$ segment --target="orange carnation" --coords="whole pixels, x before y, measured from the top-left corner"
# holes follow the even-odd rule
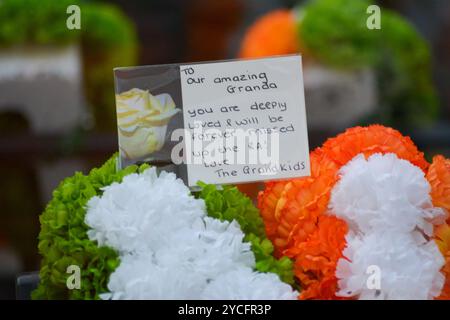
[[[323,214],[324,214],[327,208],[332,188],[337,180],[337,174],[338,167],[327,155],[323,153],[321,149],[317,149],[310,155],[311,169],[311,176],[300,179],[295,179],[290,182],[286,186],[278,204],[275,214],[276,219],[279,223],[276,244],[280,249],[292,245],[292,241],[305,241],[310,233],[313,232],[313,227],[316,223],[316,219]]]
[[[252,58],[276,55],[298,53],[298,41],[296,31],[296,25],[293,13],[289,10],[281,9],[268,13],[256,21],[247,31],[242,42],[239,57],[244,58]]]
[[[440,295],[437,299],[441,299],[450,300],[450,227],[448,224],[444,224],[437,227],[435,231],[435,240],[445,260],[445,264],[441,271],[445,276],[445,282]]]
[[[310,154],[311,172],[311,176],[287,181],[266,182],[266,189],[258,194],[258,206],[265,223],[267,235],[272,241],[274,245],[276,255],[281,255],[286,247],[294,238],[300,241],[304,240],[313,229],[308,227],[315,224],[315,219],[325,211],[328,203],[330,192],[329,192],[336,181],[336,173],[338,168],[335,163],[328,159],[321,149],[317,149]]]
[[[323,148],[327,155],[341,166],[344,165],[358,154],[362,153],[367,157],[375,153],[394,153],[400,158],[408,161],[426,171],[429,165],[425,159],[423,153],[419,151],[410,138],[404,136],[396,130],[379,125],[372,125],[367,127],[355,127],[347,130],[343,133],[334,138],[329,139],[324,143]]]
[[[429,182],[431,186],[431,195],[434,206],[440,207],[444,208],[450,212],[450,159],[446,159],[442,156],[439,155],[434,157],[431,165],[430,166],[426,177]]]
[[[343,257],[342,253],[346,245],[345,236],[348,230],[346,222],[334,216],[323,215],[318,218],[313,231],[306,241],[296,241],[294,245],[285,251],[286,255],[295,257],[295,273],[304,287],[300,295],[300,299],[336,299],[337,283],[335,272],[338,260]]]
[[[267,237],[274,243],[276,239],[277,230],[278,226],[278,222],[275,216],[276,209],[285,187],[288,182],[286,181],[277,181],[275,182],[268,182],[265,184],[265,188],[264,192],[259,192],[258,197],[258,206],[260,209],[260,213],[264,221]]]
[[[441,207],[450,212],[450,159],[445,159],[443,156],[439,155],[433,158],[433,162],[430,166],[426,177],[431,186],[431,195],[434,206]],[[441,271],[445,276],[446,280],[440,296],[436,299],[450,299],[450,227],[447,223],[439,226],[435,230],[435,240],[441,252],[445,259],[445,265]],[[446,222],[450,224],[450,217]]]

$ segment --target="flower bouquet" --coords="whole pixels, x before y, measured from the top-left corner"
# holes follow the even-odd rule
[[[450,160],[437,155],[430,164],[409,138],[403,136],[396,130],[378,125],[355,127],[325,142],[323,146],[310,153],[311,175],[303,178],[268,182],[257,198],[259,211],[249,199],[232,186],[217,187],[200,183],[200,192],[193,193],[172,173],[158,172],[147,165],[131,166],[117,172],[115,156],[98,169],[94,169],[86,176],[78,173],[61,183],[40,219],[39,250],[43,257],[38,288],[33,294],[34,299],[333,299],[450,299],[450,229],[447,216],[450,209]],[[80,271],[80,287],[68,287],[68,268],[76,266]]]
[[[302,53],[305,83],[306,99],[310,107],[307,114],[315,116],[315,109],[320,110],[323,119],[317,119],[317,123],[325,128],[336,127],[336,121],[349,118],[345,123],[340,123],[339,128],[347,127],[368,119],[390,125],[422,125],[436,119],[438,112],[438,99],[432,82],[430,50],[427,43],[411,24],[402,17],[389,9],[382,8],[381,29],[368,30],[367,21],[370,15],[366,12],[372,3],[366,0],[361,1],[347,0],[312,0],[293,9],[281,9],[270,12],[257,20],[248,28],[242,40],[238,56],[242,58],[249,58],[298,53]],[[330,90],[329,96],[333,97],[332,104],[324,98],[324,90]],[[337,113],[339,120],[329,111],[340,107],[345,111]],[[313,88],[321,86],[319,93],[315,94]],[[358,108],[350,108],[350,103]],[[339,96],[344,90],[347,94]],[[351,119],[350,112],[354,115]]]
[[[306,178],[266,183],[265,190],[259,194],[258,205],[265,223],[267,234],[274,244],[276,257],[286,256],[294,260],[295,276],[301,287],[300,299],[342,299],[346,298],[375,299],[450,299],[450,228],[446,221],[450,204],[450,160],[437,155],[430,165],[410,139],[401,135],[398,131],[378,125],[366,127],[355,127],[327,141],[311,153],[311,176]]]
[[[289,258],[274,259],[272,245],[265,235],[263,222],[252,202],[234,187],[224,187],[219,190],[213,185],[201,185],[201,191],[193,195],[180,179],[173,174],[164,172],[158,175],[155,168],[132,166],[116,172],[116,155],[100,168],[94,169],[86,176],[79,173],[64,180],[54,192],[53,198],[40,218],[39,250],[43,257],[40,273],[40,283],[33,295],[34,299],[267,299],[295,299],[298,294],[289,284],[294,284],[292,263]],[[69,283],[71,274],[66,272],[78,267],[80,283]]]

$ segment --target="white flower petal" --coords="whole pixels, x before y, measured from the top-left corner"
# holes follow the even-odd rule
[[[98,241],[98,245],[107,245],[119,251],[121,263],[111,275],[108,284],[109,293],[99,295],[103,299],[198,299],[211,297],[211,290],[215,290],[223,286],[225,290],[220,290],[214,293],[214,297],[224,299],[236,297],[243,299],[261,298],[276,299],[294,298],[298,295],[289,285],[285,284],[274,274],[263,274],[251,271],[255,266],[255,259],[250,243],[243,242],[244,235],[237,222],[222,222],[207,216],[204,201],[191,196],[188,188],[174,174],[162,172],[158,178],[155,168],[151,168],[140,174],[132,174],[124,178],[121,184],[116,183],[104,188],[103,196],[94,198],[89,201],[85,221],[92,229],[88,231],[89,239]]]
[[[444,259],[434,241],[424,237],[433,234],[433,224],[441,223],[445,217],[444,210],[432,206],[430,194],[430,186],[421,170],[407,161],[400,159],[394,154],[375,154],[366,159],[361,153],[340,169],[340,180],[333,188],[329,205],[329,212],[347,221],[349,228],[349,232],[346,237],[347,245],[337,266],[336,273],[340,290],[336,294],[345,297],[357,297],[361,299],[431,299],[439,295],[444,282],[444,276],[439,272],[444,263]],[[378,289],[370,284],[377,277],[380,285]],[[373,267],[378,268],[380,274],[371,273]]]

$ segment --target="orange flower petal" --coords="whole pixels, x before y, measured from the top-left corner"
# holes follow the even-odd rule
[[[394,153],[400,158],[408,161],[426,171],[429,165],[425,159],[423,153],[419,151],[410,138],[401,135],[397,130],[379,125],[372,125],[367,127],[355,127],[347,130],[343,133],[334,138],[328,139],[325,143],[323,147],[328,156],[342,166],[344,165],[359,153],[363,153],[367,157],[375,153]]]
[[[269,239],[273,241],[275,240],[275,236],[278,223],[275,217],[275,214],[277,205],[285,186],[289,182],[285,181],[279,181],[275,182],[268,182],[264,185],[266,186],[264,191],[259,192],[258,197],[258,206],[260,209],[260,213],[264,221],[266,229],[266,233]]]
[[[450,159],[446,159],[442,156],[439,155],[434,157],[431,165],[430,166],[426,177],[429,182],[431,186],[431,195],[433,203],[435,206],[444,208],[450,212]],[[448,221],[450,222],[450,217]]]
[[[265,15],[259,19],[249,28],[244,37],[241,47],[239,55],[242,58],[251,58],[275,55],[296,53],[299,51],[298,46],[298,41],[294,14],[289,10],[276,10]]]
[[[338,260],[342,257],[342,252],[346,245],[345,236],[348,230],[347,225],[344,221],[334,216],[323,215],[318,218],[315,228],[306,241],[296,241],[295,245],[285,251],[286,255],[295,255],[295,274],[305,287],[299,299],[336,299],[337,279],[335,275],[335,271]]]
[[[327,206],[330,194],[330,190],[336,181],[338,166],[325,155],[321,149],[317,149],[310,154],[311,170],[311,176],[288,181],[268,182],[264,191],[259,193],[258,200],[258,205],[265,224],[268,236],[274,244],[276,253],[280,254],[293,238],[305,238],[312,230],[310,226],[316,223],[315,219],[325,211]]]
[[[440,295],[437,299],[444,300],[450,300],[450,227],[447,223],[439,226],[435,230],[435,241],[438,246],[440,251],[445,259],[445,264],[441,271],[445,277],[445,283]]]
[[[426,176],[431,186],[431,195],[433,203],[435,206],[443,208],[450,212],[450,159],[446,159],[442,156],[439,155],[434,157]],[[445,259],[445,264],[441,271],[445,276],[445,283],[440,295],[437,299],[441,299],[450,300],[450,226],[447,224],[439,225],[435,230],[435,240],[441,252]],[[449,217],[446,223],[450,223],[450,219]]]
[[[311,224],[316,224],[317,218],[323,214],[327,209],[331,190],[337,180],[337,176],[338,166],[323,153],[321,149],[316,149],[311,155],[311,176],[306,178],[293,180],[291,188],[287,189],[280,200],[285,202],[284,206],[278,208],[277,219],[282,227],[287,231],[284,233],[278,232],[278,236],[284,238],[288,247],[296,237],[299,239],[303,238],[312,232]]]

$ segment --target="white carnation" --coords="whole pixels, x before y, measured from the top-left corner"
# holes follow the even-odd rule
[[[221,275],[209,283],[203,293],[200,299],[211,300],[218,300],[222,299],[229,300],[275,300],[279,299],[288,300],[295,300],[299,294],[291,289],[289,285],[280,281],[277,275],[268,273],[261,273],[255,272],[249,268],[245,267],[241,267],[234,270],[229,271]]]
[[[134,300],[151,299],[197,299],[205,288],[207,283],[205,276],[195,272],[188,265],[176,257],[172,260],[180,260],[172,263],[172,265],[158,265],[150,252],[138,256],[126,255],[121,257],[121,262],[117,269],[111,275],[108,283],[108,287],[111,293],[101,296],[104,299],[130,299]]]
[[[421,169],[415,166],[408,161],[400,159],[394,154],[374,154],[366,160],[363,155],[358,155],[340,169],[340,180],[333,189],[329,206],[331,212],[347,221],[350,227],[356,231],[368,232],[375,228],[388,228],[401,232],[412,232],[417,226],[430,236],[433,230],[431,222],[440,221],[445,217],[444,210],[437,208],[433,208],[430,195],[430,186]]]
[[[98,241],[99,245],[107,245],[116,249],[120,252],[127,252],[145,250],[149,247],[155,251],[171,242],[169,237],[183,228],[201,224],[205,208],[204,202],[191,197],[189,190],[174,174],[163,173],[158,177],[154,168],[147,170],[141,174],[132,174],[125,177],[121,183],[116,183],[104,188],[104,192],[100,199],[97,195],[89,201],[87,213],[85,218],[86,224],[93,228],[88,233],[89,238]]]
[[[420,237],[409,234],[389,232],[375,232],[368,235],[363,236],[350,233],[346,236],[347,246],[343,253],[346,259],[340,259],[337,266],[336,274],[340,290],[337,295],[347,297],[357,296],[361,299],[412,299],[416,300],[431,299],[439,294],[444,282],[444,276],[439,272],[444,263],[444,259],[433,241],[419,241]]]
[[[188,188],[173,174],[162,172],[158,178],[155,168],[151,168],[140,174],[133,174],[125,177],[121,183],[115,183],[105,188],[102,197],[95,197],[89,201],[85,222],[92,228],[88,233],[89,239],[98,241],[99,245],[107,245],[119,251],[121,263],[118,268],[111,274],[108,285],[110,292],[100,296],[105,299],[195,299],[206,298],[212,284],[220,282],[224,275],[235,273],[238,277],[233,283],[233,294],[220,290],[215,294],[222,299],[229,299],[236,297],[247,299],[257,296],[263,299],[284,299],[288,297],[296,298],[297,294],[291,287],[281,282],[275,274],[263,274],[251,271],[255,264],[255,259],[249,243],[243,242],[244,235],[236,221],[224,222],[207,216],[204,201],[191,196]],[[258,290],[255,286],[261,286],[262,290]],[[251,283],[251,288],[244,285]],[[273,290],[266,289],[273,285]],[[241,270],[250,270],[250,273]]]
[[[340,170],[340,180],[333,188],[329,205],[329,211],[347,222],[350,230],[346,238],[347,246],[337,266],[336,275],[339,280],[338,296],[355,297],[362,299],[431,299],[440,293],[444,280],[440,270],[445,262],[435,242],[426,239],[433,231],[433,225],[445,220],[445,210],[431,206],[430,187],[421,170],[407,161],[400,159],[394,154],[374,154],[366,160],[363,155],[358,155]],[[379,281],[379,289],[370,284],[370,280]],[[372,266],[379,270],[379,274],[370,274]]]

